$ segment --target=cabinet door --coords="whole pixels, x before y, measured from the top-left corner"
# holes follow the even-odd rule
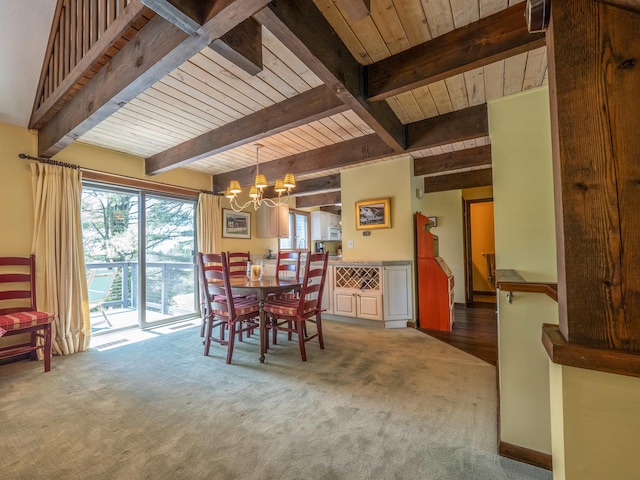
[[[381,320],[383,319],[382,304],[382,297],[379,295],[371,295],[360,293],[356,294],[356,302],[357,316],[364,319]]]
[[[384,314],[384,320],[408,320],[412,318],[412,296],[411,269],[411,265],[403,265],[399,266],[391,266],[383,267]]]
[[[263,206],[258,209],[256,213],[257,217],[257,232],[256,236],[259,238],[276,238],[281,237],[285,238],[289,236],[289,209],[287,205],[281,205],[274,208]]]
[[[334,314],[352,317],[357,317],[356,302],[356,297],[354,293],[348,292],[338,291],[334,291],[334,300],[335,298],[333,309]]]
[[[323,310],[328,314],[333,314],[333,294],[334,290],[333,285],[333,267],[328,266],[326,276],[321,305]]]

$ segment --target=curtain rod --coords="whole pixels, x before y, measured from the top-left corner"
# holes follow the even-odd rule
[[[85,168],[78,165],[52,160],[48,158],[37,157],[21,153],[18,156],[22,159],[34,160],[40,162],[69,168],[78,169],[87,174],[86,178],[90,180],[101,181],[118,184],[118,183],[130,186],[142,188],[151,188],[155,187],[162,190],[170,190],[170,193],[186,194],[186,192],[192,193],[202,193],[216,195],[224,195],[224,192],[218,192],[201,189],[196,189],[188,187],[176,186],[133,177],[99,171]]]
[[[26,154],[20,153],[18,158],[24,159],[35,160],[41,163],[45,163],[68,168],[76,169],[80,169],[82,168],[78,165],[53,160],[49,158],[38,157],[34,157]]]

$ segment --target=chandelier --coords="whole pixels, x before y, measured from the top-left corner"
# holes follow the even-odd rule
[[[226,189],[225,196],[229,200],[231,208],[238,213],[253,204],[254,210],[258,210],[259,206],[275,207],[286,204],[287,205],[291,191],[296,185],[294,174],[290,173],[286,173],[283,179],[276,180],[274,189],[278,196],[277,199],[263,198],[264,190],[268,185],[265,175],[259,173],[259,149],[263,146],[260,144],[254,144],[256,151],[256,173],[254,185],[250,187],[249,194],[250,200],[241,206],[237,201],[237,197],[242,191],[239,181],[235,180],[231,180],[228,188]],[[286,193],[285,197],[282,196]]]

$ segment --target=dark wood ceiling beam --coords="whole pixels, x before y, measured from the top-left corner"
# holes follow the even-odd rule
[[[476,106],[415,122],[407,125],[407,151],[413,151],[472,139],[489,135],[487,109],[486,103]]]
[[[396,152],[402,152],[405,146],[405,136],[404,127],[386,102],[368,103],[362,94],[361,81],[361,68],[359,64],[331,27],[312,0],[277,0],[256,14],[255,18],[268,29],[308,67],[388,145]]]
[[[490,145],[478,147],[451,152],[439,155],[417,158],[414,161],[414,176],[420,176],[468,168],[484,166],[488,166],[492,165],[491,149]]]
[[[445,191],[479,187],[492,185],[492,168],[481,169],[429,177],[425,177],[424,182],[424,192],[429,193]]]
[[[178,0],[174,1],[164,0],[139,0],[144,4],[166,20],[190,35],[195,34],[202,25],[203,16],[201,3],[197,0]]]
[[[281,178],[287,171],[298,175],[311,173],[360,163],[393,155],[394,151],[375,134],[371,134],[336,144],[293,155],[276,160],[260,164],[260,172],[266,175],[267,179],[272,181],[277,178]],[[219,192],[225,190],[231,180],[238,180],[244,186],[252,184],[255,176],[255,167],[247,167],[215,176],[213,182],[214,191]]]
[[[266,108],[180,144],[146,159],[145,167],[147,175],[155,174],[185,165],[195,161],[281,132],[346,110],[348,108],[325,86],[320,86],[274,105]]]
[[[297,181],[296,187],[292,190],[291,194],[296,196],[301,195],[332,190],[339,190],[341,185],[340,180],[340,174],[334,174],[326,176]],[[272,198],[277,197],[277,192],[276,194],[271,187],[268,192],[263,195],[267,198]]]
[[[341,204],[341,191],[335,191],[331,192],[296,197],[296,208],[305,208]]]
[[[215,40],[210,44],[210,48],[251,75],[255,75],[263,70],[262,45],[262,27],[254,18],[248,18],[220,38]]]
[[[80,90],[40,129],[38,139],[38,155],[43,156],[52,156],[74,141],[208,45],[212,39],[206,35],[189,35],[157,14],[137,33],[136,37],[126,44],[89,82],[86,87]],[[258,6],[266,4],[269,0],[219,0],[215,2],[217,14],[201,27],[209,32],[227,31],[254,13]],[[237,9],[241,6],[246,6],[244,19]]]
[[[377,101],[448,78],[545,45],[544,33],[529,34],[524,15],[525,3],[520,3],[509,8],[407,50],[365,67],[366,89],[367,98],[371,101]]]
[[[297,175],[337,168],[392,156],[395,152],[375,134],[372,134],[344,142],[260,164],[260,171],[270,179],[281,178],[287,171]],[[410,152],[488,135],[488,125],[486,105],[481,105],[407,125],[407,131],[411,133],[412,144],[408,146],[407,152]],[[232,179],[237,180],[244,186],[252,184],[255,176],[255,167],[247,167],[237,170],[214,176],[214,191],[224,191]]]

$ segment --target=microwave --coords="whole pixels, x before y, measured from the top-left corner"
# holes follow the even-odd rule
[[[328,240],[331,241],[337,241],[341,240],[341,229],[338,227],[328,227]]]

